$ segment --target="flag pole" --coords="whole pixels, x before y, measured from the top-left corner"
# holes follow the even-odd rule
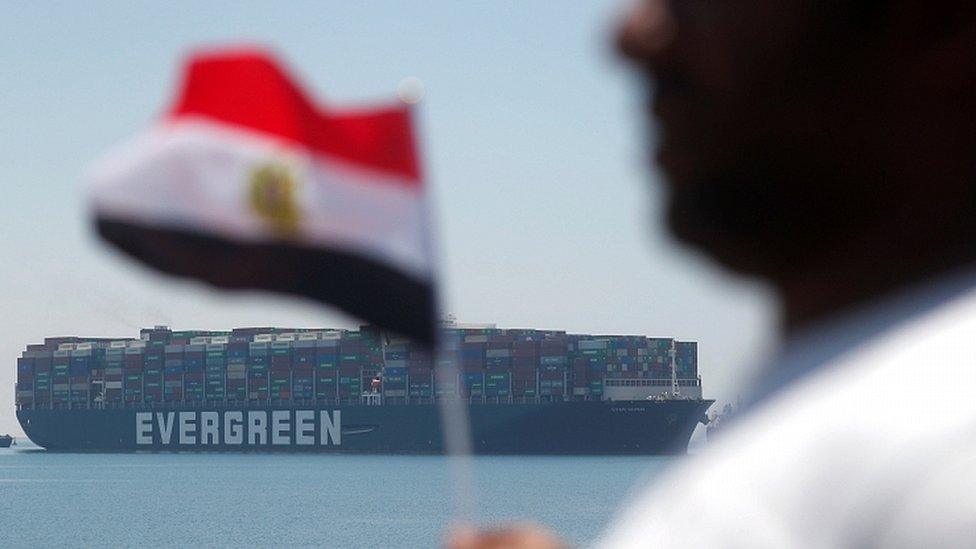
[[[461,397],[461,379],[459,366],[461,351],[460,341],[455,345],[448,345],[443,324],[438,330],[434,345],[435,375],[435,384],[433,394],[439,408],[445,455],[449,471],[454,507],[454,522],[460,526],[473,524],[476,520],[476,502],[473,478],[472,447],[469,411]],[[454,393],[438,397],[437,386],[454,381]]]
[[[453,521],[457,527],[476,524],[477,508],[473,475],[472,446],[469,409],[461,399],[460,389],[461,383],[459,366],[462,351],[459,343],[451,348],[446,344],[442,307],[439,299],[435,298],[433,309],[437,321],[432,343],[431,355],[434,365],[434,380],[431,397],[439,408],[444,454],[448,466],[453,504]],[[403,80],[398,90],[399,99],[410,107],[408,112],[414,129],[419,123],[415,114],[424,96],[424,88],[418,78],[408,78]],[[454,394],[438,398],[437,386],[452,379],[455,385]],[[427,192],[423,205],[426,218],[433,225],[435,215],[430,206],[431,194]],[[426,241],[428,257],[436,258],[435,244],[428,231]]]

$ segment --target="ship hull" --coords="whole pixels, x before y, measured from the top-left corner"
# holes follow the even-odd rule
[[[140,409],[18,410],[17,416],[25,433],[33,442],[49,450],[72,451],[278,451],[402,454],[439,454],[444,452],[438,406],[428,405],[343,405],[323,406],[273,405],[257,407],[235,408],[188,407]],[[469,406],[473,449],[477,454],[548,455],[680,454],[686,452],[690,436],[712,402],[708,400],[675,400],[667,401],[562,402],[523,404],[478,404]]]

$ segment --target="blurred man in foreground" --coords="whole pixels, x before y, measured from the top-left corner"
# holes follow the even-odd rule
[[[647,0],[639,3],[620,29],[621,50],[647,78],[658,130],[657,161],[666,176],[670,198],[668,221],[673,234],[734,271],[771,281],[783,300],[784,345],[763,376],[774,381],[756,389],[751,408],[706,453],[683,461],[629,505],[600,543],[607,547],[652,546],[717,547],[976,546],[976,3],[967,1],[871,0]],[[539,530],[515,530],[457,536],[457,547],[554,546],[559,542]]]

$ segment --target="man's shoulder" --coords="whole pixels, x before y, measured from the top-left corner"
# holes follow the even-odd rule
[[[913,442],[914,437],[951,436],[955,431],[976,421],[976,400],[972,399],[976,376],[976,292],[972,292],[868,340],[824,365],[815,372],[771,398],[742,420],[715,449],[720,452],[751,454],[765,450],[781,453],[793,450],[801,452],[826,445],[833,451],[821,453],[825,456],[842,452],[869,453],[883,450],[877,446],[858,444],[847,447],[840,443],[860,441],[897,447]]]
[[[971,439],[976,421],[976,403],[972,397],[976,370],[976,293],[968,294],[862,343],[770,398],[745,415],[702,454],[690,457],[661,478],[654,490],[638,499],[616,532],[640,530],[648,535],[667,531],[670,539],[682,523],[682,540],[692,544],[717,542],[716,536],[750,535],[752,546],[790,546],[802,539],[813,545],[836,545],[861,535],[874,537],[875,533],[860,530],[886,523],[899,511],[898,505],[877,505],[880,501],[899,502],[917,491],[927,471],[956,451],[960,438]],[[746,532],[761,523],[764,531]],[[970,443],[971,457],[976,458],[976,447]]]
[[[825,438],[847,436],[853,433],[876,440],[891,438],[891,443],[900,444],[909,436],[927,437],[940,433],[947,433],[961,425],[969,425],[976,416],[976,403],[973,399],[973,382],[976,378],[976,290],[900,324],[863,342],[824,365],[811,375],[783,391],[758,408],[750,419],[742,425],[740,443],[748,445],[750,430],[783,429],[792,431],[797,435],[781,440],[804,446],[823,442]]]

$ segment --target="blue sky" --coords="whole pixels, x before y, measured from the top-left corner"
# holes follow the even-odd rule
[[[0,432],[20,432],[13,413],[15,359],[26,344],[50,335],[132,336],[144,325],[167,324],[179,329],[278,324],[354,326],[356,321],[302,301],[265,295],[215,293],[198,285],[159,277],[115,255],[92,237],[80,176],[95,157],[146,127],[171,97],[182,55],[193,47],[241,42],[264,44],[277,50],[322,102],[348,106],[393,98],[401,78],[416,75],[427,89],[419,114],[425,159],[438,219],[445,307],[462,321],[585,332],[642,334],[698,340],[706,395],[732,399],[748,365],[770,340],[774,303],[762,287],[728,277],[708,262],[672,243],[657,220],[662,195],[648,163],[642,89],[613,56],[609,35],[621,2],[613,1],[389,1],[281,3],[178,2],[60,3],[58,7],[11,3],[0,20],[0,163],[5,196],[0,202],[0,308]]]

